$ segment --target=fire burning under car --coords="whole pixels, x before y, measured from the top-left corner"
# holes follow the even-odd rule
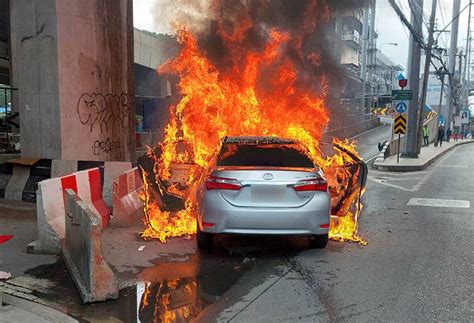
[[[227,136],[258,136],[288,138],[301,143],[307,150],[308,158],[323,171],[327,179],[331,196],[331,209],[330,238],[334,240],[367,243],[357,235],[357,224],[362,206],[360,200],[364,190],[367,168],[357,152],[355,142],[334,138],[331,145],[322,143],[324,131],[330,121],[328,107],[330,84],[324,50],[317,31],[330,20],[329,8],[324,0],[301,1],[292,23],[287,23],[284,16],[272,17],[274,1],[232,1],[231,8],[216,0],[210,6],[213,13],[210,35],[202,36],[202,32],[194,32],[191,27],[184,25],[177,27],[177,39],[181,47],[178,56],[158,68],[160,74],[179,75],[178,89],[180,94],[179,102],[170,108],[170,118],[165,130],[163,141],[148,151],[139,162],[145,184],[143,196],[145,207],[145,228],[141,235],[146,239],[156,238],[163,242],[172,237],[187,236],[196,233],[196,213],[197,203],[195,191],[202,175],[206,174],[211,160],[220,149],[221,139]]]

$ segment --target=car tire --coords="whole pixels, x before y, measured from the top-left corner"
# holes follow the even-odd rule
[[[309,238],[310,248],[315,249],[321,249],[325,248],[327,244],[329,239],[328,234],[323,234],[325,235],[314,235]]]
[[[212,251],[213,243],[213,234],[209,233],[202,232],[199,227],[199,224],[197,227],[197,232],[196,237],[198,249],[203,251],[210,252]]]

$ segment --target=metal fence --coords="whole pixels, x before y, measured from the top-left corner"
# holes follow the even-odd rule
[[[12,152],[16,151],[15,146],[16,143],[19,142],[19,138],[18,131],[12,131],[16,128],[19,131],[19,122],[14,121],[19,117],[19,112],[12,112],[12,105],[13,107],[12,100],[14,95],[18,89],[9,87],[0,86],[0,148],[2,152]]]

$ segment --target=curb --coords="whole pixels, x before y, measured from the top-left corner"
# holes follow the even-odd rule
[[[382,128],[387,126],[387,124],[385,124],[381,123],[381,125],[376,127],[369,130],[367,130],[363,132],[351,137],[350,139],[355,139],[363,135],[371,132]]]
[[[0,198],[0,208],[3,209],[28,212],[35,212],[36,210],[36,206],[34,203],[17,201],[15,200],[11,200]]]
[[[378,164],[377,161],[373,164],[373,169],[380,171],[397,172],[409,172],[420,171],[424,170],[448,152],[457,147],[468,144],[474,143],[474,141],[469,141],[467,142],[461,142],[454,145],[428,160],[424,164],[416,165],[388,165]]]
[[[3,293],[2,298],[3,298],[3,302],[15,308],[15,307],[33,314],[49,322],[77,323],[78,321],[69,316],[50,307],[45,306],[34,302],[29,301],[16,297]],[[0,308],[0,317],[2,311]]]

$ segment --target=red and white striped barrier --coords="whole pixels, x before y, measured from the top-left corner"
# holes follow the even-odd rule
[[[102,197],[102,186],[99,168],[94,168],[87,170],[81,171],[65,176],[42,181],[38,183],[37,204],[38,240],[29,244],[27,250],[33,253],[51,253],[55,254],[59,253],[59,241],[65,237],[65,193],[66,189],[71,189],[87,204],[91,211],[98,215],[101,220],[101,229],[108,227],[111,212]]]
[[[137,167],[135,167],[121,174],[114,180],[113,187],[113,195],[112,199],[113,209],[113,213],[111,221],[111,226],[123,227],[132,225],[143,213],[143,202],[140,200],[139,195],[143,188],[143,182],[139,171]]]

